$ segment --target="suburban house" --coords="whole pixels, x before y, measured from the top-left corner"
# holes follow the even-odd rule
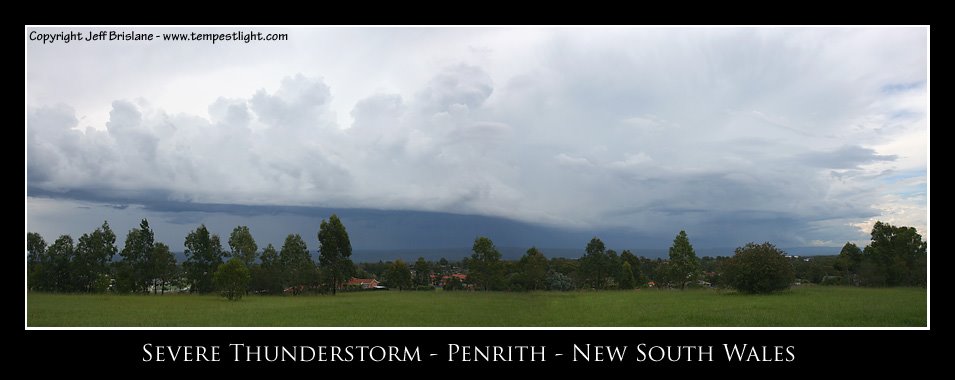
[[[356,278],[352,277],[345,283],[345,287],[353,287],[361,289],[371,289],[375,288],[379,286],[379,281],[375,279],[366,279]]]
[[[449,275],[442,275],[438,280],[437,284],[443,287],[447,287],[449,282],[453,279],[466,288],[470,286],[467,282],[467,275],[459,273],[454,273]],[[434,283],[435,277],[436,276],[432,275],[432,282]]]

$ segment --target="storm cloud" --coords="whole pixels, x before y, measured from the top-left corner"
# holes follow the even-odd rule
[[[202,223],[213,213],[278,216],[293,207],[321,210],[360,209],[485,217],[581,234],[631,234],[652,247],[665,245],[681,228],[710,247],[769,240],[785,245],[834,245],[864,239],[869,225],[878,219],[926,229],[927,73],[926,31],[921,28],[715,28],[452,28],[290,29],[290,43],[206,47],[145,44],[111,48],[28,44],[27,170],[28,200],[61,198],[112,205],[138,204],[168,216],[169,223]],[[62,60],[77,62],[76,68],[41,76]],[[44,230],[45,216],[31,210],[30,229]],[[178,58],[164,67],[153,62],[160,52]],[[110,66],[119,49],[127,58],[129,66]],[[144,209],[131,206],[111,212],[136,213]],[[548,244],[514,239],[514,244]],[[78,233],[99,224],[90,220]]]

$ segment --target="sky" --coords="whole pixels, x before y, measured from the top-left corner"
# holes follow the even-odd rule
[[[847,240],[864,244],[875,220],[915,227],[928,241],[928,41],[926,28],[637,28],[621,27],[351,28],[70,28],[27,28],[26,32],[111,30],[158,34],[154,41],[26,41],[26,227],[51,241],[61,234],[82,235],[108,220],[122,245],[126,232],[147,217],[161,241],[181,250],[185,235],[202,223],[225,239],[236,225],[248,225],[260,246],[281,244],[287,233],[300,233],[314,250],[318,224],[334,212],[341,216],[356,249],[469,247],[475,236],[488,235],[500,246],[583,248],[591,236],[601,237],[611,249],[667,247],[681,229],[697,247],[735,247],[751,241],[770,241],[781,247],[822,246],[841,247]],[[287,41],[222,42],[161,40],[160,33],[250,31],[288,34]]]

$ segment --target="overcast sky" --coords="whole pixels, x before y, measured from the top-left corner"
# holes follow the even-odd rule
[[[181,249],[185,233],[203,222],[224,237],[237,224],[249,224],[260,246],[280,242],[288,232],[301,232],[313,249],[318,225],[327,210],[340,211],[357,248],[469,246],[474,235],[515,230],[501,226],[523,226],[538,232],[507,237],[504,244],[583,248],[586,242],[539,241],[564,234],[611,236],[610,248],[664,247],[684,228],[696,245],[723,247],[768,240],[783,246],[840,246],[847,241],[865,242],[874,220],[913,226],[926,236],[928,124],[927,31],[923,28],[254,28],[265,33],[288,33],[289,41],[240,43],[177,42],[27,42],[27,227],[51,241],[61,234],[81,235],[108,219],[121,238],[145,216],[172,249]],[[441,235],[448,219],[462,242],[428,243],[428,235]],[[250,28],[134,29],[140,33],[231,31]],[[85,28],[45,28],[45,33]]]

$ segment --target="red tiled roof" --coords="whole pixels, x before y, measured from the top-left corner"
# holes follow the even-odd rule
[[[346,283],[346,285],[359,285],[377,283],[377,279],[366,279],[354,278],[350,278]]]

